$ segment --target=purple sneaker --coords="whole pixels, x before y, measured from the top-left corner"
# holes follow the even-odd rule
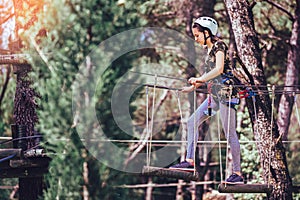
[[[226,179],[225,183],[232,184],[244,184],[244,182],[243,177],[238,175],[234,173],[231,175]]]
[[[193,172],[194,170],[194,165],[189,162],[185,161],[181,162],[177,164],[170,167],[168,168],[170,169],[181,170],[185,171],[189,171]]]

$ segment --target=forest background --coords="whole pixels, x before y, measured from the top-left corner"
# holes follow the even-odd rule
[[[213,16],[220,24],[220,34],[226,43],[230,43],[231,37],[229,20],[224,2],[217,0],[181,1],[152,0],[144,2],[134,0],[114,1],[89,0],[81,1],[70,0],[23,1],[28,5],[17,22],[24,25],[35,16],[34,22],[28,27],[18,30],[16,34],[24,43],[23,53],[31,55],[29,59],[33,67],[30,77],[33,81],[32,86],[42,98],[37,99],[39,121],[36,125],[36,129],[43,134],[43,145],[52,159],[49,172],[45,177],[46,188],[43,199],[159,199],[192,198],[193,186],[182,187],[182,193],[178,194],[178,187],[125,187],[149,183],[164,184],[177,182],[173,179],[149,178],[110,167],[111,163],[100,162],[97,158],[102,153],[109,155],[121,166],[134,165],[142,161],[133,157],[134,153],[146,153],[146,146],[140,149],[135,143],[126,143],[121,141],[142,139],[146,124],[147,93],[144,87],[138,87],[130,97],[128,106],[130,114],[124,121],[132,125],[130,133],[124,131],[114,119],[112,105],[114,88],[126,77],[148,83],[155,83],[155,74],[167,76],[159,79],[159,84],[176,88],[183,86],[183,81],[202,72],[202,64],[199,58],[198,65],[192,66],[173,49],[166,49],[156,44],[152,44],[151,40],[145,41],[156,47],[131,51],[117,58],[101,74],[100,81],[95,90],[95,97],[88,99],[88,95],[83,101],[75,102],[77,106],[88,101],[96,106],[96,116],[107,139],[114,140],[120,151],[111,153],[104,143],[98,142],[94,149],[87,149],[82,140],[82,135],[78,134],[78,120],[74,107],[74,89],[79,80],[81,86],[89,86],[89,81],[94,79],[92,69],[84,71],[86,78],[79,75],[81,65],[87,67],[86,60],[101,42],[116,36],[124,31],[142,27],[151,27],[168,28],[193,39],[190,30],[191,22],[199,16],[206,15]],[[252,5],[253,17],[260,44],[265,75],[269,85],[285,85],[288,58],[288,52],[295,9],[298,1],[269,1],[248,1]],[[154,124],[155,140],[172,140],[182,132],[181,109],[185,120],[193,109],[193,100],[191,96],[179,94],[182,108],[178,106],[178,94],[172,91],[156,90],[156,102],[150,98],[149,107],[150,113],[154,101],[155,115],[150,117]],[[260,182],[261,165],[253,138],[251,124],[247,110],[243,101],[238,111],[238,132],[242,145],[242,166],[244,175],[254,182]],[[299,113],[297,116],[297,107],[300,103],[295,94],[295,103],[292,111],[286,146],[289,169],[294,185],[300,182],[299,162]],[[3,66],[1,72],[1,86],[8,79],[9,83],[1,100],[0,109],[1,113],[0,130],[1,136],[11,136],[10,126],[13,122],[13,100],[15,95],[16,77],[5,70],[7,66]],[[88,124],[85,134],[92,137],[97,136],[96,129],[90,129],[94,124]],[[1,179],[0,185],[17,185],[16,179]],[[234,198],[246,199],[257,198],[263,199],[264,195],[239,195]],[[0,194],[0,199],[8,199],[12,189],[3,189]],[[122,38],[126,41],[146,42],[141,38],[131,34],[131,38]],[[281,95],[276,95],[274,107],[277,116]],[[171,155],[181,157],[178,146],[169,151]],[[211,161],[218,161],[218,153],[215,148],[211,153]],[[118,44],[110,47],[111,52],[118,51]],[[163,157],[153,156],[152,161],[157,162]],[[198,102],[199,104],[205,95],[199,93]],[[153,95],[153,89],[149,88],[149,95]],[[211,133],[216,133],[215,129],[209,127]],[[197,198],[208,195],[202,192]],[[95,152],[99,151],[99,155],[91,154],[90,151]],[[106,63],[105,59],[96,64]],[[134,73],[144,71],[144,75]],[[100,53],[100,59],[106,56]],[[126,85],[121,85],[126,92]],[[40,34],[42,30],[48,34]],[[178,78],[172,80],[165,77]]]

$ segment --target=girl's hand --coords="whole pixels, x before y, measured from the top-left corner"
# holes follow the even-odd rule
[[[197,81],[197,78],[193,77],[188,80],[188,82],[192,85],[196,85]]]
[[[194,91],[195,87],[196,86],[193,85],[189,86],[183,87],[181,91],[186,93]]]
[[[201,77],[199,78],[191,77],[193,78],[191,78],[187,81],[191,84],[199,87],[199,86],[204,84],[206,82],[202,80],[201,81]]]

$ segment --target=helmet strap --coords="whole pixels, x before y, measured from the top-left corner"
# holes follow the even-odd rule
[[[208,38],[203,30],[204,38],[204,45],[207,45],[207,39],[211,37],[211,35],[208,36]]]

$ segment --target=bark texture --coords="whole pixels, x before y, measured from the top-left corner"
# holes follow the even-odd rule
[[[231,21],[236,43],[237,45],[238,54],[245,66],[244,78],[240,81],[247,85],[251,84],[254,89],[257,90],[257,94],[253,100],[249,99],[247,100],[247,104],[253,127],[254,137],[257,142],[257,148],[259,152],[264,175],[263,175],[265,183],[267,183],[273,186],[272,193],[267,197],[270,199],[292,199],[292,194],[290,189],[292,185],[287,166],[285,151],[281,140],[279,137],[279,131],[276,123],[271,123],[275,120],[272,115],[272,102],[269,96],[263,92],[267,91],[266,84],[266,80],[264,74],[261,57],[261,52],[259,48],[259,41],[254,26],[252,8],[247,0],[225,0],[226,7]]]
[[[300,1],[298,0],[296,2],[296,7],[295,14],[290,42],[290,48],[288,52],[287,65],[286,75],[285,82],[285,86],[291,86],[298,85],[299,74],[300,64],[300,11]],[[292,91],[296,89],[292,87],[285,87],[284,89],[285,93],[281,96],[277,123],[279,128],[280,134],[282,136],[283,140],[287,140],[288,136],[288,132],[290,123],[290,118],[292,110],[294,103],[294,96]]]
[[[34,99],[38,96],[35,92],[30,86],[31,82],[28,79],[27,74],[28,70],[18,72],[17,77],[17,85],[15,98],[14,105],[14,119],[16,125],[26,125],[26,136],[34,136],[34,126],[38,121],[38,117],[36,111],[37,105]],[[35,177],[33,178],[19,178],[19,192],[20,200],[35,200],[39,198],[42,194],[43,189],[42,187],[43,177]],[[38,144],[36,139],[31,138],[24,141],[26,144],[26,149],[35,148]]]
[[[36,104],[35,98],[39,97],[37,93],[31,88],[30,87],[30,80],[28,80],[28,76],[27,75],[28,71],[24,71],[18,72],[17,79],[17,84],[15,97],[14,104],[14,116],[15,124],[20,125],[26,125],[26,136],[34,136],[35,134],[34,130],[34,126],[38,121],[38,117],[36,112],[37,106],[37,102]],[[35,141],[38,141],[34,138],[30,138],[26,140],[27,142],[27,149],[35,147],[37,145]]]

